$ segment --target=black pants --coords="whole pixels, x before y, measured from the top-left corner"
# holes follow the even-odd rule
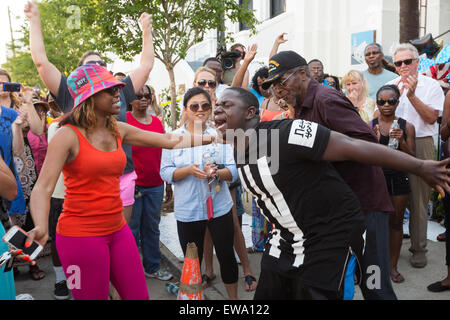
[[[366,240],[364,253],[362,259],[362,273],[361,291],[365,300],[398,300],[393,289],[390,277],[389,250],[389,213],[381,212],[371,212],[365,214],[366,226]]]
[[[233,248],[234,246],[234,229],[232,211],[220,217],[206,220],[191,222],[183,222],[177,221],[178,234],[181,247],[185,256],[186,254],[187,243],[194,242],[197,247],[200,264],[201,264],[203,255],[203,246],[206,227],[209,229],[219,263],[220,267],[220,271],[222,279],[225,284],[231,284],[238,281],[238,266],[235,257]]]
[[[342,295],[337,292],[313,287],[305,284],[300,280],[283,276],[273,271],[262,268],[256,291],[255,290],[254,300],[342,300]]]

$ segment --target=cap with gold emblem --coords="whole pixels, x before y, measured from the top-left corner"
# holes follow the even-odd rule
[[[269,71],[268,78],[263,82],[262,87],[265,90],[267,90],[275,80],[282,76],[286,72],[294,68],[302,66],[307,66],[306,60],[294,51],[282,51],[270,58],[269,64]]]

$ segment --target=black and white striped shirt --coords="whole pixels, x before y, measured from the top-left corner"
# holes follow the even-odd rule
[[[249,147],[245,151],[245,156],[240,160],[236,153],[238,170],[241,182],[245,189],[256,198],[256,202],[262,213],[274,226],[270,239],[266,245],[262,262],[262,268],[268,268],[289,277],[299,278],[307,284],[331,290],[337,290],[347,255],[349,246],[355,251],[362,249],[362,235],[364,228],[364,220],[358,199],[329,162],[320,161],[329,141],[330,130],[313,122],[301,120],[283,120],[259,123],[250,137]]]

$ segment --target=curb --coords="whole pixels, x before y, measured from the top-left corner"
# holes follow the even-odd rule
[[[182,270],[183,265],[173,253],[160,241],[161,259],[161,266],[166,269],[173,274],[175,278],[179,279],[181,278]],[[205,289],[204,290],[204,295],[206,300],[227,300],[214,285],[212,285]]]

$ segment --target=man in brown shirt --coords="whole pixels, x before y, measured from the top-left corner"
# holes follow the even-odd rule
[[[272,86],[277,98],[282,99],[289,105],[295,106],[297,118],[316,122],[327,127],[332,130],[345,134],[351,137],[368,141],[378,143],[376,136],[370,127],[363,121],[350,101],[341,93],[331,88],[320,84],[315,80],[310,78],[306,60],[293,51],[284,51],[277,54],[269,60],[269,76],[262,86],[266,89]],[[388,300],[397,299],[391,284],[389,269],[389,214],[394,211],[387,189],[383,173],[381,168],[354,162],[348,162],[333,163],[337,170],[359,199],[366,221],[366,241],[362,264],[363,267],[361,289],[365,299],[379,299]]]

